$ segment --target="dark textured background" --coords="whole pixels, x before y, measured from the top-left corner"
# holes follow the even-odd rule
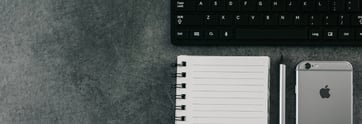
[[[334,46],[330,47],[264,46],[175,46],[170,43],[170,0],[0,0],[0,124],[173,124],[174,91],[171,87],[176,80],[168,75],[176,70],[170,67],[170,63],[175,62],[176,56],[181,54],[202,55],[264,55],[272,57],[271,100],[271,124],[276,124],[278,120],[278,84],[276,76],[278,58],[282,53],[288,66],[288,94],[287,99],[288,105],[287,110],[288,124],[294,124],[295,116],[295,98],[294,91],[295,79],[294,68],[297,63],[303,60],[349,60],[354,66],[354,96],[355,124],[361,123],[360,116],[361,107],[362,73],[362,47],[342,47]]]

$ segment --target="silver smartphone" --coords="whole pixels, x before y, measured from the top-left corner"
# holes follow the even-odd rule
[[[297,65],[296,70],[296,124],[353,124],[353,70],[352,66],[349,62],[343,61],[303,61]]]

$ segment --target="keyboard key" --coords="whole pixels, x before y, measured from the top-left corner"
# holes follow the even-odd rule
[[[203,21],[202,16],[194,15],[177,15],[176,17],[176,21],[177,25],[203,25]]]
[[[359,12],[360,10],[360,5],[359,0],[346,0],[346,7],[347,11],[352,12]]]
[[[310,12],[315,10],[315,0],[303,0],[302,3],[302,9],[303,11],[307,11]]]
[[[258,0],[257,3],[257,10],[260,11],[270,11],[271,9],[271,7],[270,0]]]
[[[324,38],[322,36],[322,31],[319,29],[312,29],[309,31],[309,35],[310,39],[315,40]]]
[[[349,25],[350,25],[350,16],[348,15],[339,15],[339,17],[338,24],[342,26]]]
[[[335,7],[338,13],[339,12],[344,12],[345,11],[345,7],[346,1],[344,0],[332,0],[335,2],[332,2],[332,6],[336,6]]]
[[[323,24],[323,20],[321,16],[319,15],[312,15],[310,16],[309,17],[309,23],[311,26],[322,25]]]
[[[240,3],[242,7],[240,8],[244,11],[256,11],[256,9],[257,1],[255,0],[241,0],[241,3]]]
[[[356,29],[356,33],[355,31],[356,35],[355,33],[356,39],[362,40],[362,29]]]
[[[206,15],[204,16],[205,24],[208,25],[218,25],[219,23],[219,21],[216,15]]]
[[[351,12],[352,10],[352,5],[353,7],[352,3],[352,0],[346,0],[346,11]]]
[[[176,10],[179,11],[193,11],[195,8],[194,3],[193,1],[185,0],[176,0]]]
[[[212,12],[213,11],[224,11],[226,6],[225,7],[225,3],[224,0],[211,0],[210,7]]]
[[[196,31],[195,29],[193,32],[192,30],[190,35],[192,36],[189,36],[193,39],[202,39],[203,37],[203,32],[199,30]]]
[[[354,39],[354,33],[353,29],[340,29],[338,34],[339,34],[338,38],[344,40],[349,40]]]
[[[233,32],[230,30],[222,30],[220,33],[221,40],[222,39],[231,39],[233,36]]]
[[[307,16],[303,15],[296,15],[294,16],[293,17],[294,21],[294,25],[307,25],[308,24],[308,20]]]
[[[236,33],[235,35],[236,39],[245,40],[243,39],[256,40],[269,39],[267,40],[274,39],[282,39],[280,40],[287,39],[299,39],[301,40],[306,38],[306,34],[307,32],[304,28],[296,29],[282,29],[280,28],[276,29],[268,28],[265,28],[261,29],[236,29]]]
[[[206,39],[217,39],[218,37],[218,31],[214,30],[209,30],[205,32],[205,35]]]
[[[300,10],[300,2],[302,1],[298,0],[287,0],[286,5],[286,11],[296,11]]]
[[[330,11],[335,12],[337,12],[337,1],[341,1],[339,0],[330,0]]]
[[[325,22],[324,20],[324,25],[337,25],[338,20],[338,16],[334,15],[326,15],[325,17],[324,15]]]
[[[362,26],[362,14],[356,14],[352,16],[352,24],[356,26]]]
[[[249,23],[249,17],[246,15],[241,15],[239,14],[234,16],[235,24],[238,25],[248,25]]]
[[[232,20],[231,16],[227,15],[221,15],[220,18],[220,24],[223,25],[231,25],[232,24]]]
[[[329,40],[333,40],[337,38],[337,29],[325,29],[324,32],[324,39]]]
[[[316,5],[317,12],[318,11],[326,12],[330,11],[330,7],[329,0],[317,0]]]
[[[278,12],[283,11],[285,10],[285,8],[286,4],[285,6],[285,0],[274,0],[271,2],[272,6],[271,7],[272,11],[280,11]]]
[[[261,25],[262,23],[262,17],[261,19],[260,15],[248,15],[249,24],[252,25]]]
[[[227,4],[227,10],[230,11],[239,11],[240,10],[239,6],[240,8],[239,4],[240,6],[240,1],[238,0],[228,0],[226,4]]]
[[[276,15],[265,15],[264,18],[264,24],[267,25],[277,25],[278,24],[277,17]]]
[[[184,15],[177,15],[176,18],[176,25],[184,25]]]
[[[196,7],[198,11],[208,11],[209,5],[208,1],[206,0],[200,0],[196,1]]]
[[[187,39],[188,38],[188,34],[187,30],[180,30],[176,31],[176,38],[179,39]]]
[[[279,15],[278,17],[280,18],[278,20],[280,25],[290,25],[294,22],[293,21],[290,16],[286,15]]]

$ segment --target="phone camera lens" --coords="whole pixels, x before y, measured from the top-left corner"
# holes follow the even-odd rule
[[[310,63],[306,63],[305,66],[306,69],[310,69],[312,65]]]

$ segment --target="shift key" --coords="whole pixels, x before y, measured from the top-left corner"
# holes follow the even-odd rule
[[[203,17],[199,15],[177,15],[176,18],[176,24],[179,25],[203,25]]]
[[[305,28],[301,28],[299,29],[236,29],[235,35],[236,37],[236,39],[266,39],[264,40],[271,39],[292,39],[301,40],[309,38],[307,36],[308,32]]]

